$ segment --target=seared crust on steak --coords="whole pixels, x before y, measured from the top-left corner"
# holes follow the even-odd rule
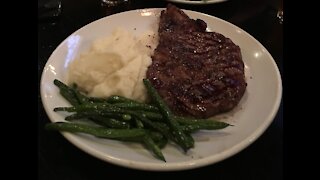
[[[192,116],[200,118],[207,118],[222,112],[228,111],[232,109],[238,104],[246,89],[246,85],[244,71],[244,67],[239,46],[235,45],[231,40],[216,32],[206,32],[206,23],[201,20],[191,20],[184,12],[172,5],[168,5],[167,9],[161,12],[159,27],[159,43],[152,58],[152,63],[148,68],[147,73],[147,77],[155,87],[161,96],[168,105],[176,114]]]

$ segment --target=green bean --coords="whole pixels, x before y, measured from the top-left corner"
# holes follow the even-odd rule
[[[229,124],[222,122],[217,122],[213,123],[201,123],[195,124],[181,125],[182,130],[186,133],[191,133],[200,130],[213,130],[222,129],[228,126],[229,126]],[[153,123],[161,128],[167,130],[165,131],[169,131],[170,130],[169,125],[168,127],[165,123],[159,122],[153,122]]]
[[[165,128],[168,127],[165,123],[160,123],[150,121],[149,119],[144,116],[144,114],[140,114],[135,112],[130,112],[131,114],[140,120],[148,126],[155,130],[159,132],[168,139],[172,140],[174,142],[178,143],[178,141],[176,137],[171,133],[170,128]],[[165,127],[161,125],[165,124]]]
[[[128,129],[131,127],[130,122],[126,121],[123,121],[109,117],[102,116],[98,115],[84,115],[81,113],[77,113],[66,117],[65,119],[66,121],[70,121],[82,119],[87,119],[102,126],[111,128],[122,129]]]
[[[170,134],[169,130],[163,129],[162,127],[158,126],[153,122],[148,119],[142,114],[141,114],[134,112],[128,112],[136,118],[143,122],[144,123],[148,126],[154,129],[155,130],[156,130],[165,136],[169,138],[170,138]]]
[[[197,119],[189,118],[179,117],[175,116],[176,120],[183,126],[186,131],[186,129],[193,130],[202,130],[200,129],[213,130],[222,129],[227,127],[231,125],[230,124],[223,122],[215,120],[205,119]]]
[[[155,142],[158,146],[161,150],[162,149],[167,145],[168,141],[169,140],[165,137],[163,137],[163,138]]]
[[[117,120],[113,118],[104,117],[100,116],[93,116],[89,118],[91,120],[97,123],[99,123],[104,126],[110,127],[111,128],[124,129],[128,129],[130,128],[130,124],[126,122]]]
[[[111,104],[126,103],[141,103],[133,100],[129,101],[127,100],[129,99],[121,99],[123,98],[124,98],[124,97],[113,95],[107,98],[93,97],[88,97],[89,101],[91,101],[93,103],[106,103]],[[121,98],[120,100],[119,97],[121,97]],[[142,102],[141,104],[143,104]]]
[[[88,97],[89,101],[90,101],[94,103],[108,103],[107,98],[92,97]]]
[[[122,119],[122,120],[126,121],[130,121],[132,119],[131,115],[127,114],[123,114],[121,115]]]
[[[222,123],[220,124],[196,124],[182,125],[183,129],[184,132],[188,132],[190,133],[200,130],[213,130],[222,129],[230,125],[228,124],[220,122]]]
[[[153,122],[153,124],[154,124],[165,131],[170,132],[170,128],[166,123],[160,122]]]
[[[140,116],[138,112],[122,109],[118,108],[111,105],[105,104],[99,104],[95,103],[97,104],[86,104],[70,107],[58,107],[54,108],[54,111],[65,111],[69,112],[86,113],[93,113],[89,116],[91,116],[95,114],[99,115],[114,114],[130,115],[130,118],[132,115],[137,117],[139,119]]]
[[[166,137],[162,134],[158,132],[154,131],[151,131],[151,129],[149,135],[154,141],[158,141],[157,142],[162,140],[162,139]]]
[[[189,117],[185,117],[175,116],[174,118],[181,124],[191,124],[206,123],[212,123],[219,122],[219,121],[211,119],[201,119]]]
[[[152,99],[153,101],[159,109],[160,112],[170,123],[171,119],[172,113],[170,109],[167,106],[158,93],[156,89],[152,86],[151,82],[147,79],[143,79],[144,85],[146,86],[148,93]]]
[[[73,112],[77,112],[77,111],[76,107],[56,107],[56,109],[55,107],[53,111],[57,112],[60,111]]]
[[[162,153],[160,148],[158,146],[153,140],[151,137],[151,136],[150,132],[149,135],[144,136],[143,141],[146,147],[152,151],[153,153],[157,158],[166,162],[166,161]],[[136,125],[139,129],[144,127],[143,123],[141,122],[139,118],[135,118]]]
[[[96,116],[109,117],[114,118],[118,120],[121,120],[129,122],[132,118],[130,113],[132,113],[132,112],[108,105],[104,104],[82,104],[84,105],[80,105],[71,107],[58,107],[54,108],[54,111],[58,111],[77,112],[75,113],[80,115],[73,115],[69,116],[66,120],[69,120],[79,118],[88,118]],[[137,122],[135,123],[139,123],[138,126],[143,127],[142,123]]]
[[[230,124],[223,122],[216,121],[212,120],[200,119],[185,119],[180,117],[176,117],[178,122],[182,124],[179,126],[181,126],[184,132],[188,132],[188,133],[197,131],[198,130],[213,130],[222,129],[226,127],[230,126]],[[87,118],[95,116],[94,114],[84,115],[82,114],[84,113],[78,113],[74,114],[65,118],[67,120],[79,119],[83,118]],[[166,132],[162,132],[164,133],[168,133],[170,130],[169,125],[168,127],[165,123],[157,122],[147,122],[149,125],[153,123],[154,124],[159,127],[155,129],[165,129]],[[129,124],[125,123],[121,123],[126,125],[118,127],[121,128],[127,128]],[[116,127],[114,126],[109,126],[112,127]],[[140,117],[139,114],[138,117]],[[141,127],[144,125],[140,126]]]
[[[201,126],[198,128],[203,129],[205,129],[206,126],[208,130],[222,129],[226,127],[230,126],[230,124],[223,122],[211,119],[198,119],[187,117],[174,116],[174,117],[179,124],[182,125],[190,125]],[[143,113],[149,119],[157,121],[161,121],[163,118],[161,114],[153,112],[140,112]]]
[[[94,114],[112,113],[119,114],[128,114],[142,121],[142,122],[147,124],[147,125],[160,132],[168,138],[174,140],[174,139],[169,131],[166,131],[161,128],[162,127],[157,127],[157,126],[153,124],[153,122],[148,119],[141,114],[137,112],[133,111],[125,110],[108,106],[92,105],[84,104],[86,105],[82,105],[71,107],[60,107],[54,108],[54,111],[65,111],[69,112],[86,113],[90,112]]]
[[[95,114],[106,115],[112,116],[114,113],[114,115],[125,114],[133,115],[140,119],[141,119],[142,115],[146,116],[147,117],[145,114],[152,114],[143,112],[141,116],[138,112],[133,111],[123,110],[124,109],[117,108],[107,104],[96,104],[94,105],[88,104],[84,105],[82,105],[71,107],[60,107],[53,109],[56,111],[80,112],[84,113],[85,111],[86,113],[91,112],[91,117]],[[184,118],[175,116],[173,118],[183,125],[194,125],[192,126],[185,126],[182,128],[180,127],[183,132],[193,132],[197,130],[205,129],[212,130],[217,129],[221,129],[226,127],[230,125],[229,124],[222,122],[212,120],[198,119]],[[150,126],[156,129],[164,134],[168,134],[169,130],[165,131],[158,127],[154,127],[154,126],[151,121],[146,118],[145,117],[142,121],[146,123]],[[178,135],[173,132],[171,133],[175,136]],[[191,140],[189,138],[189,141],[193,141]],[[141,127],[141,123],[139,126]],[[179,143],[179,139],[178,142],[176,143]],[[152,113],[155,114],[157,113]]]
[[[91,111],[87,112],[78,112],[71,115],[65,117],[65,120],[70,121],[70,120],[83,119],[87,119],[94,116],[99,116],[111,118],[116,118],[114,119],[120,120],[126,122],[130,122],[131,120],[131,116],[127,114],[110,113],[106,112],[98,111],[89,112]]]
[[[119,108],[108,104],[102,103],[96,103],[94,104],[86,104],[78,105],[71,107],[58,107],[54,108],[54,111],[59,111],[76,112],[80,112],[97,111],[113,112],[121,109]]]
[[[163,160],[165,163],[166,161],[161,151],[161,150],[155,142],[150,137],[146,135],[145,137],[144,135],[143,141],[148,149],[149,149],[153,152],[155,156],[161,160]]]
[[[91,116],[89,116],[84,113],[75,113],[73,114],[65,117],[66,122],[67,121],[70,121],[80,119],[86,119],[90,117]]]
[[[72,87],[73,93],[74,91],[75,96],[77,99],[79,103],[79,104],[94,103],[90,101],[88,97],[84,95],[77,89],[77,85],[75,84],[73,84]]]
[[[161,160],[165,161],[165,159],[160,149],[156,143],[154,141],[152,137],[158,137],[155,139],[158,139],[160,134],[154,133],[151,134],[148,130],[142,129],[111,129],[96,127],[94,127],[82,124],[70,123],[60,122],[56,122],[58,123],[52,123],[46,124],[46,129],[48,130],[52,130],[65,131],[75,133],[77,132],[89,134],[93,135],[97,137],[104,138],[119,140],[132,141],[137,141],[144,142],[144,143],[148,149],[149,149],[153,152],[155,156]]]
[[[135,118],[135,123],[137,128],[144,128],[144,125],[143,124],[139,119]]]
[[[126,103],[130,102],[137,103],[138,101],[133,100],[122,96],[116,95],[111,95],[113,96],[109,96],[106,100],[107,102],[112,104],[115,103]]]
[[[47,124],[45,129],[73,132],[87,133],[98,137],[126,141],[131,141],[143,143],[158,159],[166,161],[161,151],[170,140],[179,145],[185,152],[194,146],[194,140],[190,133],[200,130],[212,130],[221,129],[231,125],[227,123],[212,120],[187,117],[175,116],[160,96],[149,80],[145,79],[143,81],[154,104],[149,104],[143,103],[121,96],[115,95],[105,98],[89,97],[78,90],[75,84],[70,87],[58,80],[54,80],[54,84],[58,87],[62,96],[69,101],[72,107],[56,107],[53,111],[64,111],[74,113],[64,118],[66,120],[87,119],[92,121],[97,124],[104,126],[102,127],[95,127],[82,124],[64,122]]]
[[[73,90],[65,84],[62,82],[56,79],[54,80],[54,84],[58,87],[60,91],[59,91],[62,96],[72,105],[75,106],[75,105],[79,105],[79,103],[75,95]]]
[[[114,103],[113,105],[120,108],[130,110],[139,110],[146,111],[157,112],[159,111],[157,107],[147,104],[135,102],[125,102],[121,103]]]
[[[143,114],[149,119],[157,121],[163,121],[163,116],[159,113],[152,112],[142,111],[137,111],[142,114]]]
[[[122,139],[131,138],[142,137],[146,135],[147,131],[143,129],[111,129],[99,127],[93,127],[88,125],[73,123],[57,122],[59,123],[51,123],[47,124],[45,128],[48,130],[54,130],[71,132],[76,133],[74,132],[79,132],[93,135],[97,137],[115,139]]]
[[[185,134],[182,129],[174,118],[172,113],[160,96],[156,90],[148,79],[143,79],[143,81],[151,98],[155,104],[156,104],[164,118],[170,126],[170,127],[172,130],[172,134],[177,137],[178,143],[185,151],[186,151],[191,148],[194,147],[194,141],[192,137]]]

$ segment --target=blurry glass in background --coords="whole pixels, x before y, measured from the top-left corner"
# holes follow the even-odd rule
[[[61,1],[62,0],[38,0],[38,20],[42,21],[49,20],[56,20],[60,15],[62,10]]]
[[[284,23],[283,22],[283,0],[281,0],[279,8],[277,13],[277,17],[279,20],[280,24]]]
[[[105,16],[111,15],[117,13],[123,12],[129,10],[130,10],[131,0],[101,0],[101,5],[102,15]]]
[[[104,6],[112,7],[119,6],[126,4],[131,0],[101,0],[101,5]]]

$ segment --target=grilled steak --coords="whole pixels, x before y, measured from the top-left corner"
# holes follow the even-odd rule
[[[158,33],[159,31],[159,43],[152,58],[152,64],[148,67],[147,76],[171,110],[180,115],[192,116],[200,118],[207,118],[222,112],[228,111],[235,107],[239,102],[245,91],[246,85],[244,71],[244,65],[241,55],[240,48],[229,39],[218,33],[214,32],[206,32],[207,24],[203,21],[190,19],[183,11],[172,5],[168,5],[166,10],[161,12]]]

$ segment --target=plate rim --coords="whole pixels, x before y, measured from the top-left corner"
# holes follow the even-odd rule
[[[200,16],[206,16],[210,18],[214,18],[215,20],[220,21],[240,30],[247,36],[260,46],[265,52],[273,66],[276,73],[275,73],[277,84],[276,101],[270,110],[271,113],[265,118],[266,120],[255,130],[248,136],[237,143],[233,146],[225,150],[220,153],[204,158],[200,159],[195,159],[188,161],[183,162],[179,162],[161,163],[163,164],[148,162],[142,162],[115,158],[109,155],[104,154],[80,142],[77,135],[67,132],[60,132],[69,142],[88,154],[106,162],[123,167],[140,170],[157,171],[173,171],[186,170],[193,169],[205,166],[210,164],[214,164],[226,159],[240,152],[257,140],[265,131],[270,125],[273,121],[279,109],[282,98],[282,81],[280,72],[278,67],[274,59],[267,49],[256,39],[251,35],[239,27],[229,22],[214,16],[200,12],[190,10],[186,9],[181,9],[188,13],[193,13]],[[166,8],[146,8],[142,9],[137,9],[123,12],[115,14],[101,18],[89,23],[78,29],[72,33],[61,42],[51,54],[48,59],[44,67],[41,75],[40,86],[40,91],[41,99],[43,106],[50,121],[53,122],[53,118],[49,111],[51,111],[48,106],[44,101],[44,91],[42,86],[44,79],[45,69],[48,67],[49,61],[57,52],[61,47],[66,40],[67,39],[77,33],[91,24],[111,18],[117,15],[122,14],[133,12],[141,12],[141,10],[156,11],[160,10],[164,10]]]

